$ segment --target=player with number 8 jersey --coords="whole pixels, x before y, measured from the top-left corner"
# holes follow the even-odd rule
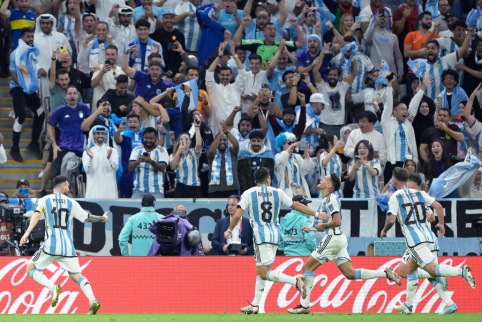
[[[36,252],[28,263],[26,269],[27,273],[30,277],[50,291],[52,299],[52,307],[56,306],[59,300],[59,296],[62,288],[61,285],[55,285],[43,274],[43,270],[54,261],[57,261],[61,268],[67,271],[69,275],[79,286],[89,301],[90,305],[89,314],[95,315],[100,307],[100,302],[95,298],[89,281],[81,275],[81,270],[74,246],[73,241],[73,223],[74,217],[81,222],[103,223],[108,220],[107,212],[102,216],[95,216],[86,212],[76,201],[66,196],[69,191],[69,183],[67,177],[63,176],[57,176],[52,181],[54,193],[41,198],[37,203],[37,208],[32,216],[28,227],[25,233],[21,238],[20,245],[26,244],[31,231],[37,224],[41,217],[45,217],[45,239],[40,249]]]
[[[246,209],[249,213],[251,225],[253,227],[254,251],[257,276],[255,290],[255,299],[248,306],[241,308],[241,312],[248,314],[257,314],[259,310],[259,305],[264,289],[266,280],[276,282],[286,283],[295,286],[297,290],[301,292],[303,299],[306,295],[306,291],[304,287],[304,278],[288,276],[280,271],[271,270],[271,266],[274,261],[280,238],[280,232],[279,215],[282,204],[295,210],[313,216],[318,213],[300,203],[292,201],[282,190],[270,186],[271,182],[270,173],[268,169],[262,167],[255,171],[254,178],[257,186],[247,190],[243,193],[237,209],[231,220],[230,226],[224,234],[225,239],[229,239],[233,230],[236,226],[241,218]]]

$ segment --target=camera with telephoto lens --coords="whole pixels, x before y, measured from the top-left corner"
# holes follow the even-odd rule
[[[29,235],[27,244],[23,246],[19,246],[20,241],[25,232],[28,228],[31,219],[25,216],[24,199],[19,199],[20,205],[4,204],[0,204],[0,221],[10,223],[12,224],[12,231],[9,239],[0,244],[0,251],[8,247],[14,248],[17,256],[32,256],[40,247],[41,242],[43,242],[45,238],[45,220],[39,220],[34,228]]]

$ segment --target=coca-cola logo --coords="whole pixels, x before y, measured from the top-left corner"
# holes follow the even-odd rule
[[[40,285],[26,274],[26,265],[30,259],[21,258],[12,261],[3,267],[0,271],[0,282],[4,291],[0,292],[0,310],[1,314],[24,314],[28,313],[32,314],[45,313],[75,313],[78,308],[78,303],[77,298],[81,290],[73,291],[64,290],[60,295],[59,301],[56,307],[52,308],[50,291]],[[59,284],[63,286],[70,280],[68,273],[59,266],[52,263],[44,269],[44,274],[55,284]],[[91,260],[89,260],[80,268],[83,270],[90,264]]]
[[[323,308],[329,311],[349,306],[349,312],[356,313],[368,312],[375,313],[389,313],[405,299],[406,290],[405,285],[405,278],[401,287],[385,278],[366,280],[347,280],[339,270],[339,275],[325,274],[327,266],[336,264],[327,262],[315,271],[314,285],[311,292],[310,305],[312,312],[323,312]],[[260,313],[271,312],[277,308],[286,309],[298,305],[300,300],[299,294],[294,287],[288,284],[281,284],[267,281],[264,290],[259,306]],[[420,279],[414,303],[414,310],[418,313],[440,312],[445,306],[428,279]],[[293,276],[302,276],[303,259],[299,258],[292,258],[271,269]],[[397,271],[401,258],[395,258],[387,261],[378,267],[365,268],[370,269],[383,269],[390,265]],[[453,259],[446,259],[441,263],[457,267],[463,267],[465,260],[454,266]],[[448,294],[453,295],[454,291],[449,290]]]

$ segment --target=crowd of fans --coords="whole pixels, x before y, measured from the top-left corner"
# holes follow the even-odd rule
[[[270,169],[274,184],[291,196],[318,197],[318,178],[335,172],[344,182],[337,194],[346,198],[374,198],[389,189],[392,170],[400,165],[423,176],[423,189],[429,189],[432,180],[463,159],[470,148],[481,159],[482,108],[479,83],[482,79],[481,1],[465,1],[455,14],[451,0],[404,1],[393,13],[381,0],[224,0],[220,1],[182,0],[52,0],[4,0],[0,12],[4,23],[10,25],[12,50],[9,59],[14,125],[9,155],[17,162],[24,162],[19,147],[27,107],[33,112],[32,140],[26,149],[45,162],[40,196],[47,193],[49,179],[61,174],[85,173],[87,184],[86,197],[129,198],[150,194],[158,198],[225,198],[239,194],[255,185],[252,173],[261,166]],[[473,185],[462,194],[457,191],[451,197],[482,197],[479,170]],[[45,126],[47,145],[40,145],[41,133]]]

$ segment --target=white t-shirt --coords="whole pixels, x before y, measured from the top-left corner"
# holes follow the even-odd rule
[[[345,100],[346,94],[351,85],[344,81],[341,82],[338,82],[335,88],[330,87],[327,82],[317,83],[316,87],[319,93],[321,93],[330,104],[330,106],[325,106],[325,108],[322,112],[322,116],[321,119],[323,124],[332,125],[345,125]]]

